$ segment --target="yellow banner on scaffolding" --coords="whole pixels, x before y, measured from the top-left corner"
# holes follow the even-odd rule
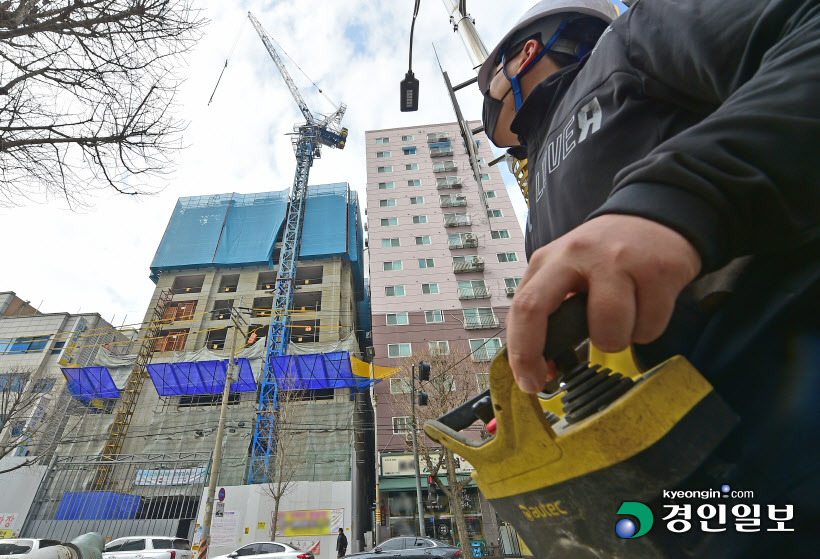
[[[352,373],[357,376],[367,378],[371,378],[371,374],[376,379],[382,379],[387,378],[397,373],[402,369],[396,368],[377,366],[373,365],[373,369],[371,373],[371,364],[362,361],[350,355],[351,369]]]

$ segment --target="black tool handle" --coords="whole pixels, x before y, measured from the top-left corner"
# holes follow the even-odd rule
[[[588,336],[586,313],[586,306],[587,298],[586,294],[577,294],[563,302],[555,312],[548,318],[548,331],[543,355],[547,361],[554,360],[571,352],[574,356],[574,348],[583,342]],[[489,389],[485,391],[438,419],[440,422],[457,431],[462,430],[472,425],[478,418],[486,422],[493,417],[492,406]],[[557,392],[561,375],[546,384],[543,391],[547,393]],[[506,355],[506,347],[503,351]],[[497,358],[503,358],[500,354]]]

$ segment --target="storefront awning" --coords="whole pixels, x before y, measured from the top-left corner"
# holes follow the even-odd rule
[[[228,359],[220,360],[168,363],[156,363],[147,365],[147,370],[157,391],[160,396],[200,395],[205,394],[218,394],[223,392],[227,371]],[[255,392],[257,388],[248,358],[238,358],[237,362],[238,366],[238,376],[237,381],[231,384],[231,392]]]
[[[68,389],[72,396],[78,400],[83,401],[88,401],[96,399],[113,398],[117,398],[121,395],[106,367],[65,367],[61,369],[66,380]]]

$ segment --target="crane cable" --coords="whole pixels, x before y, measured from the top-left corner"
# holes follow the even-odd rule
[[[227,68],[229,59],[231,58],[241,36],[247,24],[247,20],[243,18],[244,20],[239,29],[236,35],[232,46],[226,59],[223,67],[216,84],[213,90],[208,102],[208,106],[210,105],[213,99],[224,72]]]

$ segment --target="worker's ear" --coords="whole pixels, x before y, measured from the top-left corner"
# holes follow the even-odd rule
[[[543,48],[538,41],[534,39],[531,39],[526,42],[522,51],[523,55],[519,66],[515,73],[516,75],[523,68],[527,68],[539,54]]]

